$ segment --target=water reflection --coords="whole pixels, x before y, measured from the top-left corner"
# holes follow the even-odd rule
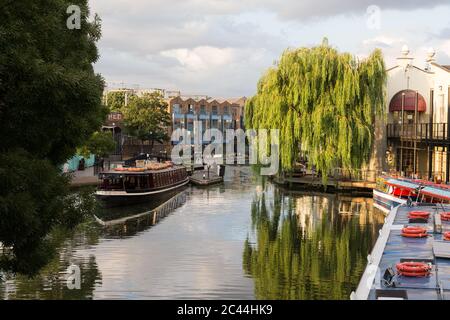
[[[253,232],[245,242],[243,256],[243,269],[255,280],[255,294],[257,299],[348,299],[350,293],[356,286],[367,262],[366,258],[376,238],[384,219],[383,215],[372,213],[371,199],[342,197],[338,195],[316,195],[288,192],[278,189],[273,190],[270,186],[254,198],[251,211]]]
[[[146,230],[155,225],[167,216],[185,203],[187,198],[185,188],[166,193],[158,199],[146,204],[140,204],[135,206],[131,206],[114,208],[102,209],[95,217],[96,222],[104,227],[104,235],[110,237],[130,237]]]
[[[79,225],[74,231],[69,231],[65,229],[58,229],[53,231],[51,235],[51,240],[59,254],[43,267],[38,274],[31,277],[24,275],[7,272],[0,272],[0,299],[89,299],[93,298],[93,294],[94,288],[102,283],[102,277],[97,265],[95,256],[91,255],[81,258],[73,255],[74,250],[81,242],[85,246],[92,246],[98,244],[98,229],[90,222]],[[73,264],[77,265],[80,269],[80,289],[74,290],[70,290],[67,285],[67,268]]]
[[[80,225],[72,232],[62,230],[52,233],[52,243],[58,255],[33,278],[20,275],[0,274],[0,298],[13,299],[31,298],[38,299],[102,299],[106,298],[151,299],[345,299],[355,288],[366,264],[366,257],[384,217],[373,213],[370,199],[338,195],[292,192],[280,189],[255,177],[248,168],[227,167],[224,184],[206,188],[190,187],[170,195],[170,199],[134,207],[126,207],[98,212],[97,217]],[[80,266],[82,277],[82,290],[68,290],[65,279],[67,267],[73,263]]]

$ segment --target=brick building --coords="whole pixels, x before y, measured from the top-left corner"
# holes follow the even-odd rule
[[[212,128],[219,129],[222,133],[227,129],[237,129],[244,128],[244,109],[246,97],[230,98],[212,98],[207,96],[195,95],[184,96],[178,91],[160,91],[168,105],[168,111],[171,115],[172,119],[172,124],[167,130],[170,137],[174,129],[175,130],[179,128],[186,129],[191,132],[193,137],[194,120],[201,121],[203,131]],[[146,142],[142,143],[140,140],[130,137],[123,133],[123,118],[121,112],[113,112],[108,115],[107,120],[103,126],[103,130],[112,130],[117,144],[115,154],[128,158],[142,151],[148,153],[154,153],[165,152],[170,153],[172,146],[170,141],[163,144],[155,143],[153,150],[151,150],[151,142]],[[125,92],[139,95],[148,91],[144,90],[131,90],[123,89]]]

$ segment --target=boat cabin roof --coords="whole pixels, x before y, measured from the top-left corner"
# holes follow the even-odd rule
[[[420,184],[403,180],[397,179],[391,179],[393,178],[386,180],[386,184],[394,187],[406,189],[410,190],[414,190],[420,187]]]
[[[149,170],[133,172],[134,171],[120,171],[110,170],[99,173],[99,177],[105,176],[118,175],[124,176],[142,175],[146,175],[154,173],[161,173],[173,171],[178,169],[182,169],[185,167],[181,166],[172,166],[174,167],[158,170]]]
[[[450,200],[450,191],[446,189],[442,189],[434,187],[427,187],[429,186],[422,188],[421,193],[422,193],[429,196],[433,196],[432,197],[446,200]]]

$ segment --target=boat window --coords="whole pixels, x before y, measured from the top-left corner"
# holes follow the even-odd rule
[[[140,184],[140,189],[148,189],[149,187],[148,180],[148,176],[141,176],[139,177],[140,181],[139,180]]]
[[[101,188],[101,189],[108,190],[122,190],[123,188],[123,179],[118,177],[111,176],[111,177],[104,178],[102,181]]]
[[[137,181],[136,177],[132,176],[127,176],[125,179],[125,188],[128,189],[136,189],[137,187]]]
[[[160,175],[161,174],[157,173],[155,175],[155,187],[159,187],[161,183],[160,179]]]

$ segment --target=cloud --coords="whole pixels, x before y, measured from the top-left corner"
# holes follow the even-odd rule
[[[230,63],[233,59],[233,49],[229,48],[219,48],[208,46],[203,46],[192,49],[183,48],[181,49],[174,49],[166,51],[162,51],[160,55],[167,57],[172,57],[177,59],[181,65],[193,71],[201,71],[223,66]]]
[[[158,87],[181,90],[187,93],[193,93],[226,96],[248,95],[254,92],[258,78],[287,47],[320,43],[321,38],[327,34],[326,27],[320,30],[319,26],[329,26],[330,32],[336,30],[337,37],[329,38],[332,44],[342,45],[350,37],[346,30],[341,34],[339,22],[349,21],[348,15],[364,18],[368,6],[377,5],[383,10],[409,10],[434,7],[449,2],[438,0],[422,1],[354,0],[347,1],[329,0],[317,1],[277,0],[135,0],[131,2],[123,0],[91,0],[91,13],[97,12],[102,19],[102,38],[99,43],[101,57],[95,68],[110,82],[123,82],[149,87]],[[375,47],[381,47],[385,52],[398,51],[401,42],[411,40],[394,30],[388,34],[361,34],[353,40],[356,44],[349,48],[354,52],[358,50],[365,54]],[[348,46],[339,49],[348,50]]]
[[[429,9],[439,5],[448,5],[448,0],[427,0],[429,1],[417,0],[402,1],[398,0],[351,0],[347,1],[333,0],[326,0],[318,1],[314,0],[298,1],[297,0],[283,1],[262,0],[263,5],[273,11],[278,13],[280,17],[285,18],[305,21],[312,18],[327,17],[338,15],[359,14],[364,14],[369,6],[378,6],[382,10],[409,10],[425,8]],[[251,1],[262,3],[258,0]]]
[[[400,43],[404,43],[406,41],[402,38],[393,37],[389,36],[381,35],[373,38],[367,39],[363,41],[363,45],[371,47],[391,48],[395,46],[397,48]]]
[[[445,39],[450,39],[450,26],[448,27],[443,29],[436,35],[438,38]]]

